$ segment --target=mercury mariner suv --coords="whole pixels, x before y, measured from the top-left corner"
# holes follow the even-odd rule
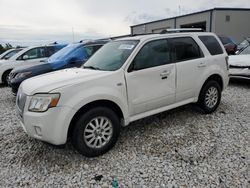
[[[106,44],[89,59],[81,68],[67,69],[46,74],[29,79],[22,83],[17,94],[17,109],[21,117],[22,124],[25,132],[32,137],[56,145],[63,145],[69,140],[80,153],[88,157],[93,157],[103,154],[112,148],[117,140],[122,126],[127,126],[133,121],[190,103],[197,103],[204,113],[211,113],[215,111],[220,103],[221,93],[228,84],[229,79],[228,64],[228,56],[217,36],[213,33],[199,32],[143,35],[119,39]]]

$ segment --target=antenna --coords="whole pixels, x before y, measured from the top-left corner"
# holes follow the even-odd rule
[[[74,44],[75,39],[74,32],[74,28],[72,26],[72,38]]]

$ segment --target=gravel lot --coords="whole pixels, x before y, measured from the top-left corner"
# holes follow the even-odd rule
[[[217,112],[210,115],[201,115],[193,105],[183,107],[138,121],[123,129],[119,140],[115,147],[109,152],[101,157],[90,159],[79,155],[69,143],[62,149],[56,148],[28,137],[23,131],[19,123],[15,110],[15,99],[8,88],[1,86],[0,91],[0,187],[110,187],[114,176],[118,181],[119,187],[250,187],[250,83],[233,82],[223,94],[222,102]]]

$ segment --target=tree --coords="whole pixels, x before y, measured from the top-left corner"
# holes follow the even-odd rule
[[[0,54],[4,52],[5,50],[5,49],[0,43]]]

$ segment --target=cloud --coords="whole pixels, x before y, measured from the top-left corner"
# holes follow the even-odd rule
[[[68,42],[72,42],[72,27],[73,29],[76,41],[86,38],[98,38],[128,34],[131,32],[129,26],[136,24],[157,20],[201,10],[217,7],[249,7],[249,0],[239,0],[235,1],[219,0],[178,0],[174,1],[170,0],[159,0],[155,1],[149,0],[107,0],[103,1],[97,0],[44,0],[40,1],[30,0],[0,0],[0,42],[7,41],[12,41],[19,44],[20,43],[34,44],[50,41],[60,40]]]

